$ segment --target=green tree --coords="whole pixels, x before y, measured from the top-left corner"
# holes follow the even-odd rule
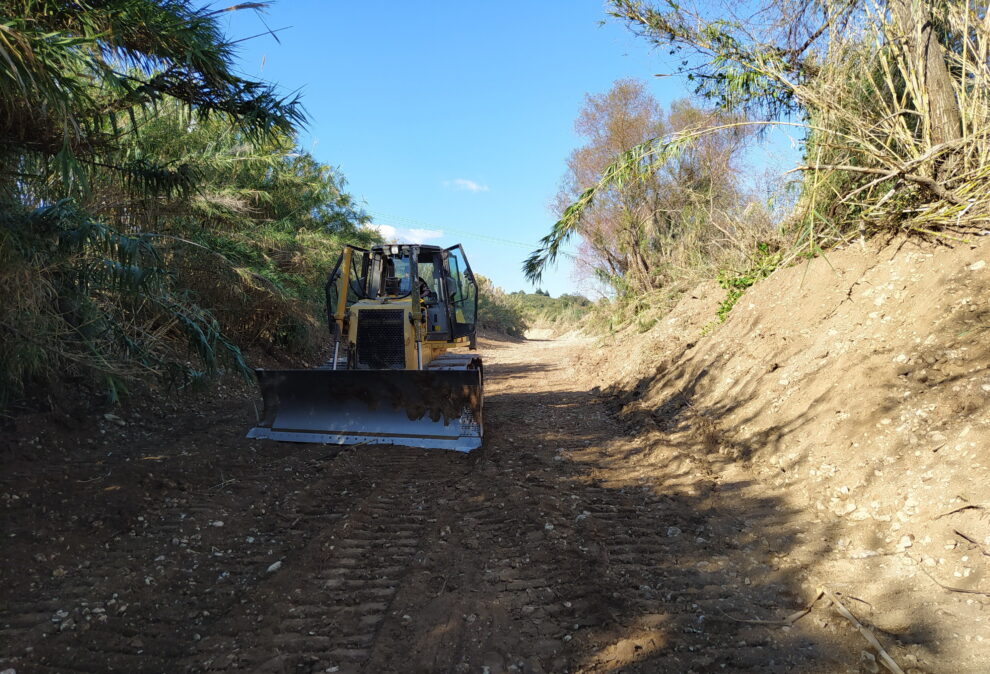
[[[237,341],[287,342],[300,323],[303,279],[312,280],[342,239],[369,240],[361,225],[368,219],[343,190],[342,177],[294,147],[293,128],[304,120],[297,99],[280,96],[272,85],[236,76],[232,44],[223,37],[218,20],[223,11],[260,8],[263,3],[246,3],[215,11],[185,0],[12,0],[0,3],[0,291],[7,298],[0,309],[0,404],[46,382],[99,375],[114,395],[127,380],[155,375],[188,380],[216,371],[225,361],[246,372]],[[190,352],[198,356],[199,366],[190,366]]]

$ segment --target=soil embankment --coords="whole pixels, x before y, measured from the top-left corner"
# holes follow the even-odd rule
[[[971,244],[935,247],[902,241],[867,251],[854,247],[776,273],[743,296],[724,325],[702,337],[723,294],[714,284],[701,286],[648,334],[632,339],[632,358],[601,350],[590,363],[610,386],[618,416],[658,447],[678,447],[686,461],[703,463],[722,480],[755,480],[761,493],[780,504],[796,536],[769,561],[774,567],[789,572],[808,598],[822,585],[858,599],[850,606],[889,645],[903,668],[950,672],[986,672],[990,651],[987,608],[990,604],[990,344],[990,242],[984,237]],[[825,628],[838,632],[848,629],[841,620]]]
[[[820,281],[821,268],[784,270],[746,295],[727,323],[706,338],[699,336],[719,297],[700,289],[652,332],[602,349],[584,338],[481,343],[486,363],[486,448],[470,455],[389,447],[332,448],[244,440],[255,413],[249,401],[212,402],[187,410],[122,413],[77,430],[23,420],[0,452],[0,521],[4,537],[0,578],[0,668],[28,672],[658,672],[800,672],[877,671],[879,653],[822,599],[791,623],[823,586],[836,593],[906,672],[976,672],[985,670],[986,511],[986,374],[979,331],[987,324],[985,248],[948,251],[885,250],[879,255],[831,259],[843,283]],[[931,326],[922,325],[914,307],[931,306]]]

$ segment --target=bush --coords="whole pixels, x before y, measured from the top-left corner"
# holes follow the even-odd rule
[[[522,313],[517,305],[509,300],[509,296],[502,289],[495,286],[488,278],[478,275],[477,279],[479,286],[479,309],[477,323],[479,330],[493,332],[514,337],[523,337],[528,325]]]

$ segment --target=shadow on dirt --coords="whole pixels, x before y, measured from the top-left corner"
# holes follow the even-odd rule
[[[857,390],[840,377],[817,377],[814,368],[797,373],[802,382],[780,371],[801,348],[791,343],[775,362],[750,362],[730,352],[711,357],[687,344],[665,358],[651,375],[598,395],[627,435],[617,439],[580,424],[561,436],[547,432],[532,441],[552,444],[569,435],[605,451],[570,449],[562,453],[573,484],[596,484],[598,500],[626,514],[618,525],[609,522],[585,537],[580,526],[573,527],[580,548],[593,540],[634,540],[649,560],[616,567],[616,555],[605,555],[597,571],[623,603],[609,627],[586,633],[584,658],[571,663],[592,671],[832,671],[863,666],[869,670],[876,653],[824,600],[791,628],[757,622],[781,620],[804,605],[816,594],[808,577],[827,578],[833,587],[863,588],[871,568],[884,575],[884,583],[870,588],[872,605],[847,596],[844,603],[905,665],[939,672],[941,604],[930,602],[903,610],[906,596],[917,596],[917,582],[928,583],[921,572],[898,573],[896,568],[912,560],[893,553],[886,527],[869,521],[856,529],[842,528],[838,516],[791,509],[770,490],[741,477],[753,460],[773,465],[783,474],[818,467],[827,456],[816,454],[807,429],[836,434],[825,440],[858,457],[843,480],[853,485],[874,482],[874,470],[896,460],[915,468],[902,457],[922,448],[937,453],[940,427],[926,417],[910,447],[896,445],[871,457],[852,443],[876,436],[879,422],[906,418],[927,403],[945,419],[980,412],[979,383],[987,376],[990,346],[973,338],[989,329],[990,310],[959,303],[939,322],[939,341],[898,352],[882,345],[853,352],[841,361],[842,371],[856,372]],[[492,401],[513,410],[541,404],[545,397],[509,395]],[[740,344],[762,338],[753,326],[735,326]],[[859,567],[858,579],[829,577],[829,569]],[[553,393],[561,401],[580,401],[581,393]],[[682,530],[672,541],[664,533],[670,525]],[[830,494],[809,494],[809,498],[828,503]],[[861,537],[859,548],[850,543],[850,530]],[[823,350],[821,367],[835,366]],[[906,614],[891,620],[884,611]],[[591,522],[599,511],[589,509]]]
[[[822,599],[792,625],[786,621],[815,598],[816,588],[807,586],[807,567],[789,556],[799,546],[804,557],[825,553],[835,544],[835,534],[827,524],[808,529],[804,517],[748,479],[724,479],[724,468],[743,458],[720,449],[689,404],[675,401],[647,417],[654,431],[616,436],[615,425],[585,391],[557,391],[545,393],[504,393],[488,397],[491,431],[483,455],[470,479],[473,503],[455,504],[449,516],[451,557],[441,561],[451,585],[438,600],[447,610],[467,616],[446,625],[441,638],[424,624],[406,642],[418,669],[441,672],[462,662],[483,662],[493,670],[626,672],[695,671],[823,672],[857,667],[867,643]],[[909,628],[892,635],[877,630],[855,598],[845,598],[846,605],[881,638],[916,645],[922,654],[938,653],[926,615],[918,615]],[[553,412],[553,429],[525,423]],[[384,657],[376,662],[386,670],[399,664]],[[399,612],[423,609],[412,604],[399,607]]]

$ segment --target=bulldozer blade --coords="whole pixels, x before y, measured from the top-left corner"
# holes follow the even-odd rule
[[[281,441],[329,444],[391,444],[468,452],[482,445],[482,386],[481,371],[473,369],[434,370],[260,370],[256,371],[263,397],[264,410],[261,422],[248,433],[248,438],[265,438]]]

